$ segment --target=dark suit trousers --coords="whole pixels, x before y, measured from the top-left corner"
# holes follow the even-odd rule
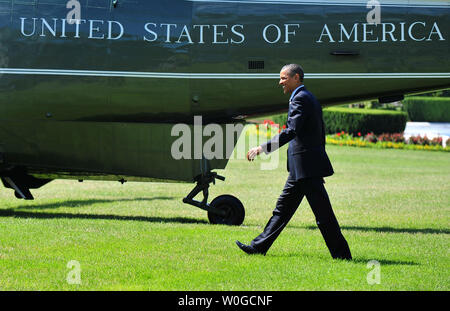
[[[351,259],[351,255],[349,247],[341,231],[337,220],[332,209],[328,195],[324,186],[324,179],[320,177],[318,178],[307,178],[296,181],[288,179],[282,192],[277,202],[273,215],[270,219],[263,232],[252,241],[251,245],[260,252],[266,252],[271,246],[290,220],[300,204],[305,195],[310,205],[315,216],[318,227],[333,258],[347,259]]]

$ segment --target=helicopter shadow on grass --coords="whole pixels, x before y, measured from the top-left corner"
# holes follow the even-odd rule
[[[8,209],[0,210],[0,217],[8,217],[34,219],[77,219],[100,220],[140,221],[144,222],[165,223],[201,224],[209,223],[206,220],[183,217],[164,217],[142,216],[118,215],[107,214],[59,213],[55,213],[24,211],[26,209],[41,210],[68,207],[78,208],[84,206],[90,206],[95,204],[125,202],[147,201],[162,200],[173,200],[176,198],[170,197],[155,197],[151,198],[116,199],[98,199],[76,200],[70,200],[59,202],[17,207]]]
[[[50,203],[31,205],[27,205],[21,206],[14,208],[15,210],[20,209],[32,209],[37,210],[50,209],[54,209],[64,207],[72,207],[74,208],[86,206],[90,206],[96,204],[110,203],[131,202],[145,201],[166,200],[173,200],[176,198],[170,197],[152,197],[150,198],[135,198],[113,199],[94,199],[74,200],[70,200],[54,202]]]

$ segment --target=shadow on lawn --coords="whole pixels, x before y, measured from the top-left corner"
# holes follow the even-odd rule
[[[414,266],[419,265],[421,264],[411,261],[403,261],[387,259],[376,259],[381,265],[407,265]],[[314,255],[314,256],[306,254],[302,254],[297,252],[288,252],[290,253],[272,254],[268,253],[267,256],[272,257],[284,258],[293,257],[300,257],[302,256],[318,258],[318,256]],[[340,260],[336,260],[336,262],[346,262],[360,264],[366,264],[371,261],[375,259],[372,258],[367,258],[359,257],[358,255],[352,254],[354,258],[350,261]],[[322,257],[331,260],[331,256],[327,257]]]
[[[159,217],[137,216],[113,215],[103,214],[92,214],[58,213],[38,213],[17,211],[13,209],[6,210],[0,210],[0,217],[30,218],[39,219],[73,219],[110,220],[133,221],[139,221],[161,223],[176,223],[199,224],[204,224],[208,223],[207,221],[198,219],[181,217]]]
[[[341,226],[341,229],[346,230],[352,231],[375,232],[398,233],[409,233],[413,234],[417,233],[428,234],[450,234],[450,230],[444,229],[421,228],[415,229],[417,228],[404,228],[382,227],[371,227],[349,226]],[[300,227],[309,230],[318,230],[317,226],[308,226],[304,227]]]
[[[76,200],[69,200],[61,202],[57,202],[44,204],[38,204],[34,205],[32,204],[18,207],[13,209],[48,209],[64,207],[78,207],[104,203],[128,202],[139,201],[167,200],[173,200],[173,197],[153,197],[151,198],[143,198],[109,199],[98,199]]]
[[[380,263],[382,265],[410,265],[414,266],[419,265],[421,264],[411,261],[401,261],[386,259],[376,259],[376,261]],[[374,260],[373,258],[369,259],[370,258],[364,258],[358,257],[352,259],[352,262],[357,263],[361,263],[366,264]]]
[[[18,209],[39,209],[37,210],[65,207],[76,207],[87,206],[100,203],[109,203],[129,201],[131,202],[136,201],[169,200],[175,199],[171,197],[155,197],[151,198],[116,199],[102,199],[80,200],[71,200],[62,202],[25,206],[2,210],[0,208],[0,217],[30,218],[39,219],[57,219],[55,218],[68,219],[119,220],[126,221],[139,221],[161,223],[176,223],[199,224],[204,224],[209,223],[206,221],[192,218],[178,217],[159,217],[137,216],[118,215],[98,214],[65,213],[43,213],[27,211],[21,211]]]

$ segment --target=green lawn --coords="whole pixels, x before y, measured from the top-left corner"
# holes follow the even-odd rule
[[[237,248],[233,241],[248,242],[260,233],[270,216],[287,176],[285,168],[285,147],[280,152],[280,164],[277,170],[260,170],[261,161],[232,160],[226,170],[221,172],[227,179],[210,188],[210,197],[228,193],[239,197],[246,208],[246,219],[241,227],[232,227],[208,224],[205,212],[182,203],[182,199],[192,188],[194,184],[139,183],[55,181],[34,192],[35,201],[16,200],[10,189],[0,188],[0,290],[351,290],[450,290],[449,236],[450,230],[450,154],[438,152],[367,149],[329,145],[328,151],[336,172],[326,183],[335,212],[351,248],[354,260],[350,262],[331,259],[306,199],[266,256],[248,256]],[[72,259],[80,263],[81,285],[68,284],[66,278],[73,269],[66,266]],[[367,274],[373,270],[366,265],[372,260],[380,262],[380,284],[368,285]]]

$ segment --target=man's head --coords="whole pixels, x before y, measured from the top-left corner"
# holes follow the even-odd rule
[[[294,64],[288,64],[283,67],[280,72],[280,80],[279,84],[282,85],[284,93],[287,94],[287,93],[291,93],[299,86],[303,84],[304,73],[302,68],[300,65]]]

